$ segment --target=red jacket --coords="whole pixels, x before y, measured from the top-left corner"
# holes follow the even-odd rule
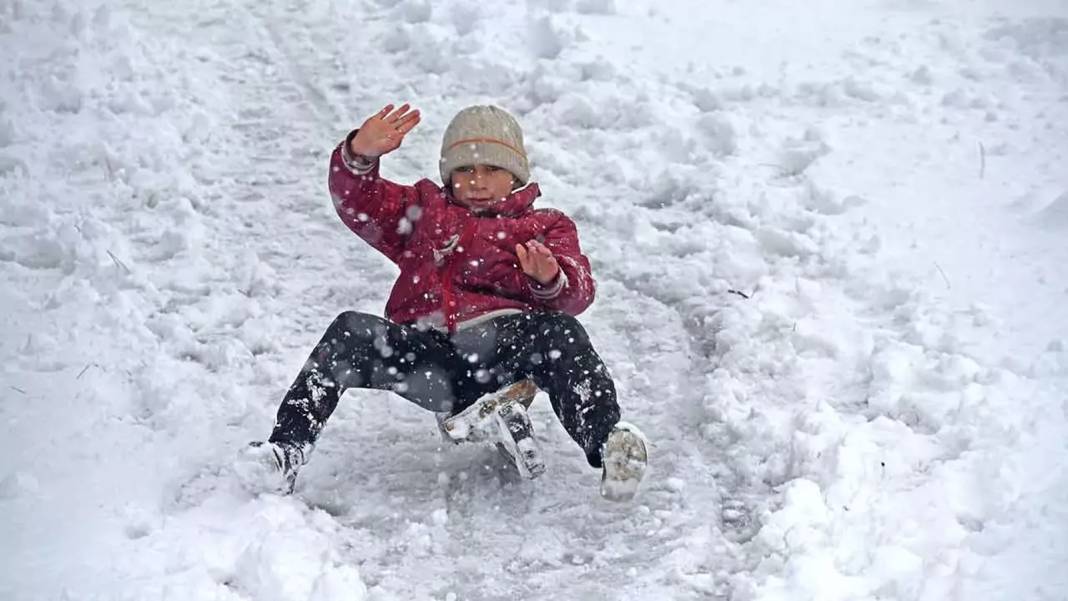
[[[402,325],[418,321],[453,331],[458,323],[500,310],[553,310],[578,315],[594,300],[595,286],[587,257],[581,253],[575,223],[558,210],[531,208],[540,193],[537,184],[529,184],[495,205],[490,212],[476,213],[454,201],[449,191],[425,178],[412,186],[402,186],[380,177],[377,162],[361,175],[359,166],[351,164],[343,143],[332,153],[328,185],[340,218],[349,228],[401,268],[386,306],[387,318]],[[538,239],[552,251],[562,270],[554,281],[544,287],[521,271],[514,249],[516,244]]]

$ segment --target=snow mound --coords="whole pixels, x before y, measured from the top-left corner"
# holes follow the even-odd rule
[[[546,16],[536,19],[530,26],[528,34],[529,46],[535,57],[548,60],[557,59],[567,44],[567,37],[564,31],[554,23],[551,17]]]
[[[1068,191],[1066,191],[1039,212],[1038,217],[1041,223],[1046,227],[1059,229],[1064,228],[1068,228]]]
[[[236,559],[234,585],[252,595],[254,599],[266,601],[361,601],[366,598],[367,590],[354,567],[339,563],[327,535],[304,526],[299,514],[294,514],[291,505],[277,505],[264,507],[256,520],[266,524]]]

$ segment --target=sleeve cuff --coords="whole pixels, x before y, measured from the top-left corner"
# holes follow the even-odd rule
[[[556,298],[568,285],[568,279],[562,268],[560,269],[555,279],[550,283],[546,285],[541,285],[535,280],[531,280],[531,292],[536,299],[544,301]]]
[[[353,155],[350,150],[350,144],[352,139],[359,130],[353,130],[346,138],[341,149],[342,162],[351,172],[357,175],[365,175],[371,172],[378,164],[378,159],[369,159],[360,155]]]

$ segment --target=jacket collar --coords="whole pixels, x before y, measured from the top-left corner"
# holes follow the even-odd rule
[[[508,196],[494,204],[477,211],[465,206],[453,197],[451,189],[445,189],[444,192],[449,202],[467,209],[480,216],[492,216],[496,215],[507,216],[515,216],[524,212],[530,208],[534,202],[541,194],[537,183],[531,183],[515,191]]]

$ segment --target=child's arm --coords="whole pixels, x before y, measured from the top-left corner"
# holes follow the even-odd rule
[[[593,302],[596,289],[588,258],[581,252],[576,227],[573,221],[559,212],[557,219],[544,234],[542,243],[534,240],[518,245],[516,249],[522,271],[528,276],[529,299],[534,305],[577,316]]]
[[[402,228],[401,221],[409,207],[415,204],[419,195],[414,187],[396,184],[380,177],[378,160],[361,163],[345,150],[346,141],[334,150],[330,163],[329,190],[338,214],[347,227],[396,263],[402,251],[410,228]]]
[[[407,133],[420,121],[418,111],[408,113],[406,104],[393,113],[390,105],[366,121],[361,128],[352,132],[332,154],[328,184],[337,212],[347,227],[396,263],[399,258],[412,225],[405,221],[409,208],[418,201],[418,193],[414,187],[399,185],[379,177],[379,157],[397,148]]]

